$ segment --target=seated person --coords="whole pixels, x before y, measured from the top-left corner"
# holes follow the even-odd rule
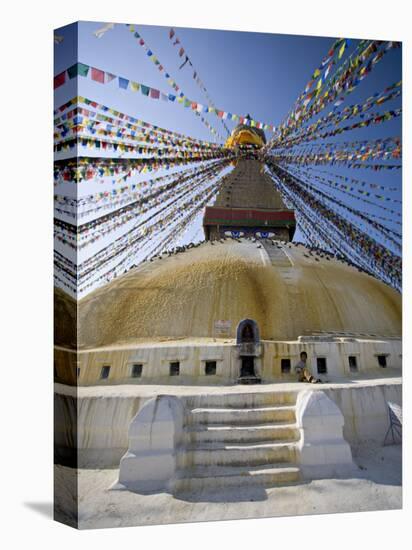
[[[306,365],[307,359],[307,354],[304,350],[300,354],[300,361],[296,364],[295,368],[295,372],[298,374],[298,378],[299,382],[320,383],[321,381],[320,379],[316,379],[311,373],[309,369]]]

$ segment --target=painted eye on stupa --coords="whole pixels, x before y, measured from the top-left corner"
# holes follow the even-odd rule
[[[228,230],[230,231],[225,231],[225,236],[226,236],[237,238],[242,237],[246,234],[245,233],[244,231]]]
[[[272,232],[268,231],[256,231],[255,234],[256,237],[261,238],[270,238],[276,235]]]

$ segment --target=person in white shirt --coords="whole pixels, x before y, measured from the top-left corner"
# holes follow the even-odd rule
[[[300,360],[295,366],[295,372],[297,373],[299,382],[320,383],[321,381],[320,379],[316,379],[311,373],[309,369],[306,364],[307,362],[307,354],[304,350],[300,354]]]

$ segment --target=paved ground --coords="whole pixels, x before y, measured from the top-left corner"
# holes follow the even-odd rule
[[[239,384],[223,385],[189,385],[181,384],[177,385],[169,384],[165,385],[151,384],[123,384],[123,383],[107,385],[73,387],[57,383],[55,385],[55,392],[64,395],[76,395],[80,397],[107,396],[133,396],[150,397],[160,395],[190,395],[207,394],[250,393],[253,388],[253,393],[273,391],[300,391],[304,389],[317,389],[361,387],[394,384],[400,384],[402,380],[398,369],[387,368],[386,372],[378,371],[373,371],[367,375],[354,375],[352,379],[345,377],[330,377],[329,383],[317,384],[307,384],[294,381],[282,381],[271,383],[256,384],[252,386]]]
[[[330,479],[277,487],[266,490],[258,487],[234,490],[216,491],[212,493],[190,494],[177,498],[165,493],[150,495],[144,495],[127,491],[110,490],[111,484],[117,480],[118,470],[80,470],[78,476],[79,516],[80,528],[95,528],[187,522],[299,515],[398,509],[402,507],[402,448],[398,445],[383,447],[361,446],[353,450],[354,459],[359,468],[356,477],[348,479]],[[56,485],[59,495],[56,505],[73,505],[75,497],[72,490],[75,471],[56,465]]]

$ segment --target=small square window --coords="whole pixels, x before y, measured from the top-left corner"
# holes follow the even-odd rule
[[[210,375],[216,375],[216,361],[206,361],[205,364],[205,375],[209,376]]]
[[[379,366],[383,368],[386,368],[387,366],[387,356],[385,355],[378,355],[377,357]]]
[[[357,358],[356,356],[349,356],[348,359],[349,364],[349,368],[351,372],[356,372],[358,371]]]
[[[143,365],[141,364],[133,364],[132,367],[131,374],[132,378],[140,378],[142,375]]]
[[[107,379],[109,377],[110,369],[112,367],[108,366],[103,366],[101,370],[100,379]]]
[[[291,360],[288,358],[283,358],[285,359],[281,359],[281,372],[286,374],[291,372]]]
[[[318,374],[326,374],[327,372],[327,365],[326,358],[322,357],[318,357],[317,360],[317,370]]]
[[[173,361],[175,362],[170,362],[170,368],[169,370],[170,376],[178,376],[180,373],[180,362],[178,361]]]

